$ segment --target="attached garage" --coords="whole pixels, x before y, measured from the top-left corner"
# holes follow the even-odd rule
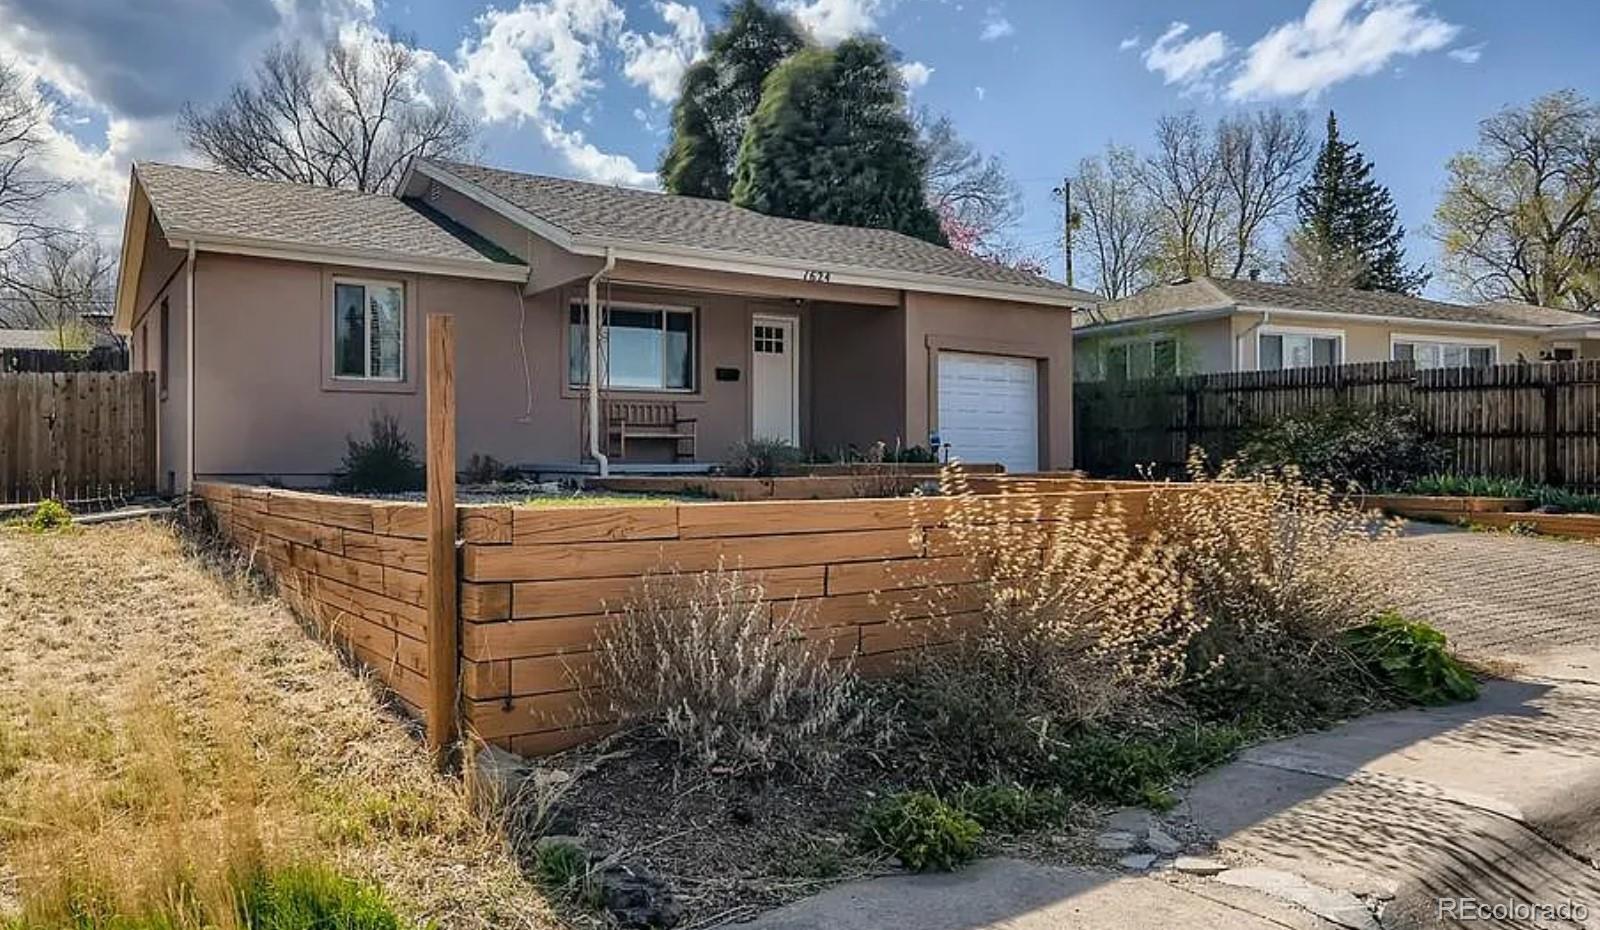
[[[937,360],[937,396],[939,441],[949,446],[951,457],[974,463],[999,463],[1011,472],[1039,471],[1039,365],[1036,359],[949,351],[940,351]]]

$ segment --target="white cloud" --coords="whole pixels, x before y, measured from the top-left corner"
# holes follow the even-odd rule
[[[634,84],[645,87],[651,98],[662,103],[669,103],[676,99],[683,73],[703,54],[707,31],[699,12],[695,7],[675,2],[661,2],[657,1],[653,7],[673,31],[667,34],[655,33],[644,35],[629,31],[622,33],[620,40],[625,58],[624,75]]]
[[[1230,48],[1227,38],[1223,33],[1216,31],[1191,38],[1185,38],[1190,28],[1187,23],[1175,22],[1144,51],[1142,57],[1147,69],[1161,74],[1165,83],[1182,85],[1186,90],[1206,87],[1215,70],[1228,56]]]
[[[1141,37],[1137,35],[1133,35],[1125,38],[1119,43],[1118,48],[1119,51],[1125,52],[1138,47],[1141,43]]]
[[[920,61],[911,61],[900,66],[900,73],[909,90],[915,90],[925,86],[930,79],[935,69]]]
[[[1453,49],[1446,53],[1451,58],[1464,64],[1474,64],[1479,61],[1486,43],[1479,43],[1474,45]]]
[[[653,173],[642,171],[632,159],[623,155],[604,152],[586,140],[582,131],[565,129],[555,122],[542,122],[539,128],[546,143],[587,179],[605,183],[645,188],[654,188],[658,181]]]
[[[974,89],[976,95],[979,101],[981,102],[986,100],[987,92],[986,88],[981,85],[977,85]]]
[[[811,31],[817,40],[826,44],[832,44],[855,35],[874,31],[878,18],[894,0],[784,0],[780,7],[792,14]]]
[[[1446,47],[1458,36],[1460,28],[1426,12],[1416,0],[1312,0],[1303,17],[1276,27],[1248,48],[1242,65],[1228,87],[1228,96],[1238,101],[1300,96],[1313,97],[1334,84],[1356,77],[1374,74],[1398,57],[1416,55]]]
[[[464,42],[458,52],[460,84],[478,97],[487,118],[494,121],[535,117],[545,109],[559,112],[568,109],[602,85],[595,74],[604,41],[615,35],[624,21],[623,11],[611,0],[526,0],[512,11],[492,9],[477,18],[478,38]]]
[[[985,15],[983,28],[980,34],[980,41],[994,41],[1014,34],[1015,28],[997,7],[990,7]]]

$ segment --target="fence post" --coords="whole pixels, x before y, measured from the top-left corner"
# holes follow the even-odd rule
[[[1555,371],[1547,370],[1544,373],[1546,379],[1543,388],[1544,412],[1544,483],[1549,486],[1558,487],[1564,483],[1559,455],[1559,402],[1558,385],[1554,377]]]
[[[456,468],[456,410],[454,377],[455,343],[453,316],[436,314],[428,316],[426,355],[426,464],[428,535],[427,625],[428,629],[428,705],[426,709],[426,741],[441,766],[448,765],[457,732],[459,658],[458,654]]]

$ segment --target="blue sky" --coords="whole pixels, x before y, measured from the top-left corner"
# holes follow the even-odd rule
[[[1592,37],[1600,34],[1600,5],[1589,0],[1214,0],[1210,2],[1069,2],[1065,0],[776,0],[798,14],[825,41],[860,32],[882,33],[904,58],[915,102],[951,115],[964,135],[1005,161],[1022,186],[1026,207],[1015,237],[1042,255],[1053,252],[1060,216],[1049,192],[1079,159],[1112,141],[1144,147],[1158,115],[1193,108],[1206,116],[1266,104],[1305,108],[1318,131],[1327,108],[1336,109],[1346,134],[1359,140],[1399,203],[1415,261],[1433,258],[1425,232],[1450,154],[1472,145],[1477,121],[1500,108],[1567,86],[1600,100]],[[336,33],[376,42],[391,28],[412,34],[426,51],[430,86],[462,97],[483,126],[483,158],[499,166],[624,183],[648,184],[665,135],[673,80],[720,17],[720,3],[709,0],[450,0],[237,0],[209,5],[180,0],[109,6],[104,0],[0,0],[0,57],[18,67],[56,102],[51,170],[79,186],[62,212],[115,238],[130,159],[192,160],[175,137],[172,124],[182,104],[215,101],[271,41],[315,42]]]

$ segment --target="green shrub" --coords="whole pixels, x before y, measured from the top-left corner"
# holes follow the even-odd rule
[[[1021,833],[1057,824],[1066,818],[1069,808],[1065,795],[1058,789],[1043,790],[1007,785],[964,785],[953,797],[953,805],[981,825],[985,830],[1000,833]]]
[[[424,487],[424,469],[414,446],[401,428],[397,417],[375,410],[369,423],[369,437],[363,441],[347,436],[347,452],[335,476],[334,485],[339,491],[393,493],[420,490]]]
[[[1473,676],[1448,650],[1445,635],[1427,624],[1408,620],[1395,612],[1387,612],[1368,624],[1349,631],[1344,637],[1344,643],[1366,667],[1389,687],[1410,700],[1429,705],[1471,700],[1477,697],[1478,685]]]
[[[59,500],[47,499],[38,504],[32,514],[23,521],[23,525],[29,532],[42,533],[62,529],[71,525],[74,521],[70,512]]]
[[[1250,738],[1250,729],[1239,725],[1199,724],[1175,732],[1151,735],[1129,735],[1089,729],[1071,741],[1059,764],[1057,776],[1062,789],[1071,795],[1098,802],[1123,805],[1141,805],[1164,810],[1175,803],[1170,791],[1175,782],[1198,774],[1231,758]]]
[[[469,459],[460,475],[462,482],[468,484],[487,484],[515,480],[519,475],[516,469],[510,467],[491,455],[474,453]]]
[[[787,467],[800,464],[804,459],[804,455],[800,449],[783,440],[758,438],[739,442],[732,447],[722,469],[727,475],[738,477],[773,477],[779,475]]]
[[[1420,477],[1440,470],[1450,461],[1446,448],[1428,436],[1413,410],[1405,407],[1385,406],[1329,405],[1282,416],[1248,430],[1237,460],[1245,472],[1275,471],[1294,466],[1305,479],[1368,490],[1400,487]]]
[[[1480,476],[1466,476],[1446,473],[1423,476],[1402,488],[1407,493],[1440,496],[1501,497],[1531,499],[1536,505],[1561,512],[1580,513],[1600,513],[1600,495],[1580,492],[1529,482],[1523,479]]]
[[[324,867],[300,866],[276,872],[252,881],[242,889],[239,905],[242,924],[252,930],[400,930],[402,923],[377,887],[350,880]]]
[[[895,854],[907,868],[917,871],[933,870],[952,871],[976,857],[978,841],[983,832],[982,826],[968,814],[928,792],[916,791],[897,794],[872,806],[865,815],[864,836],[872,848]]]

